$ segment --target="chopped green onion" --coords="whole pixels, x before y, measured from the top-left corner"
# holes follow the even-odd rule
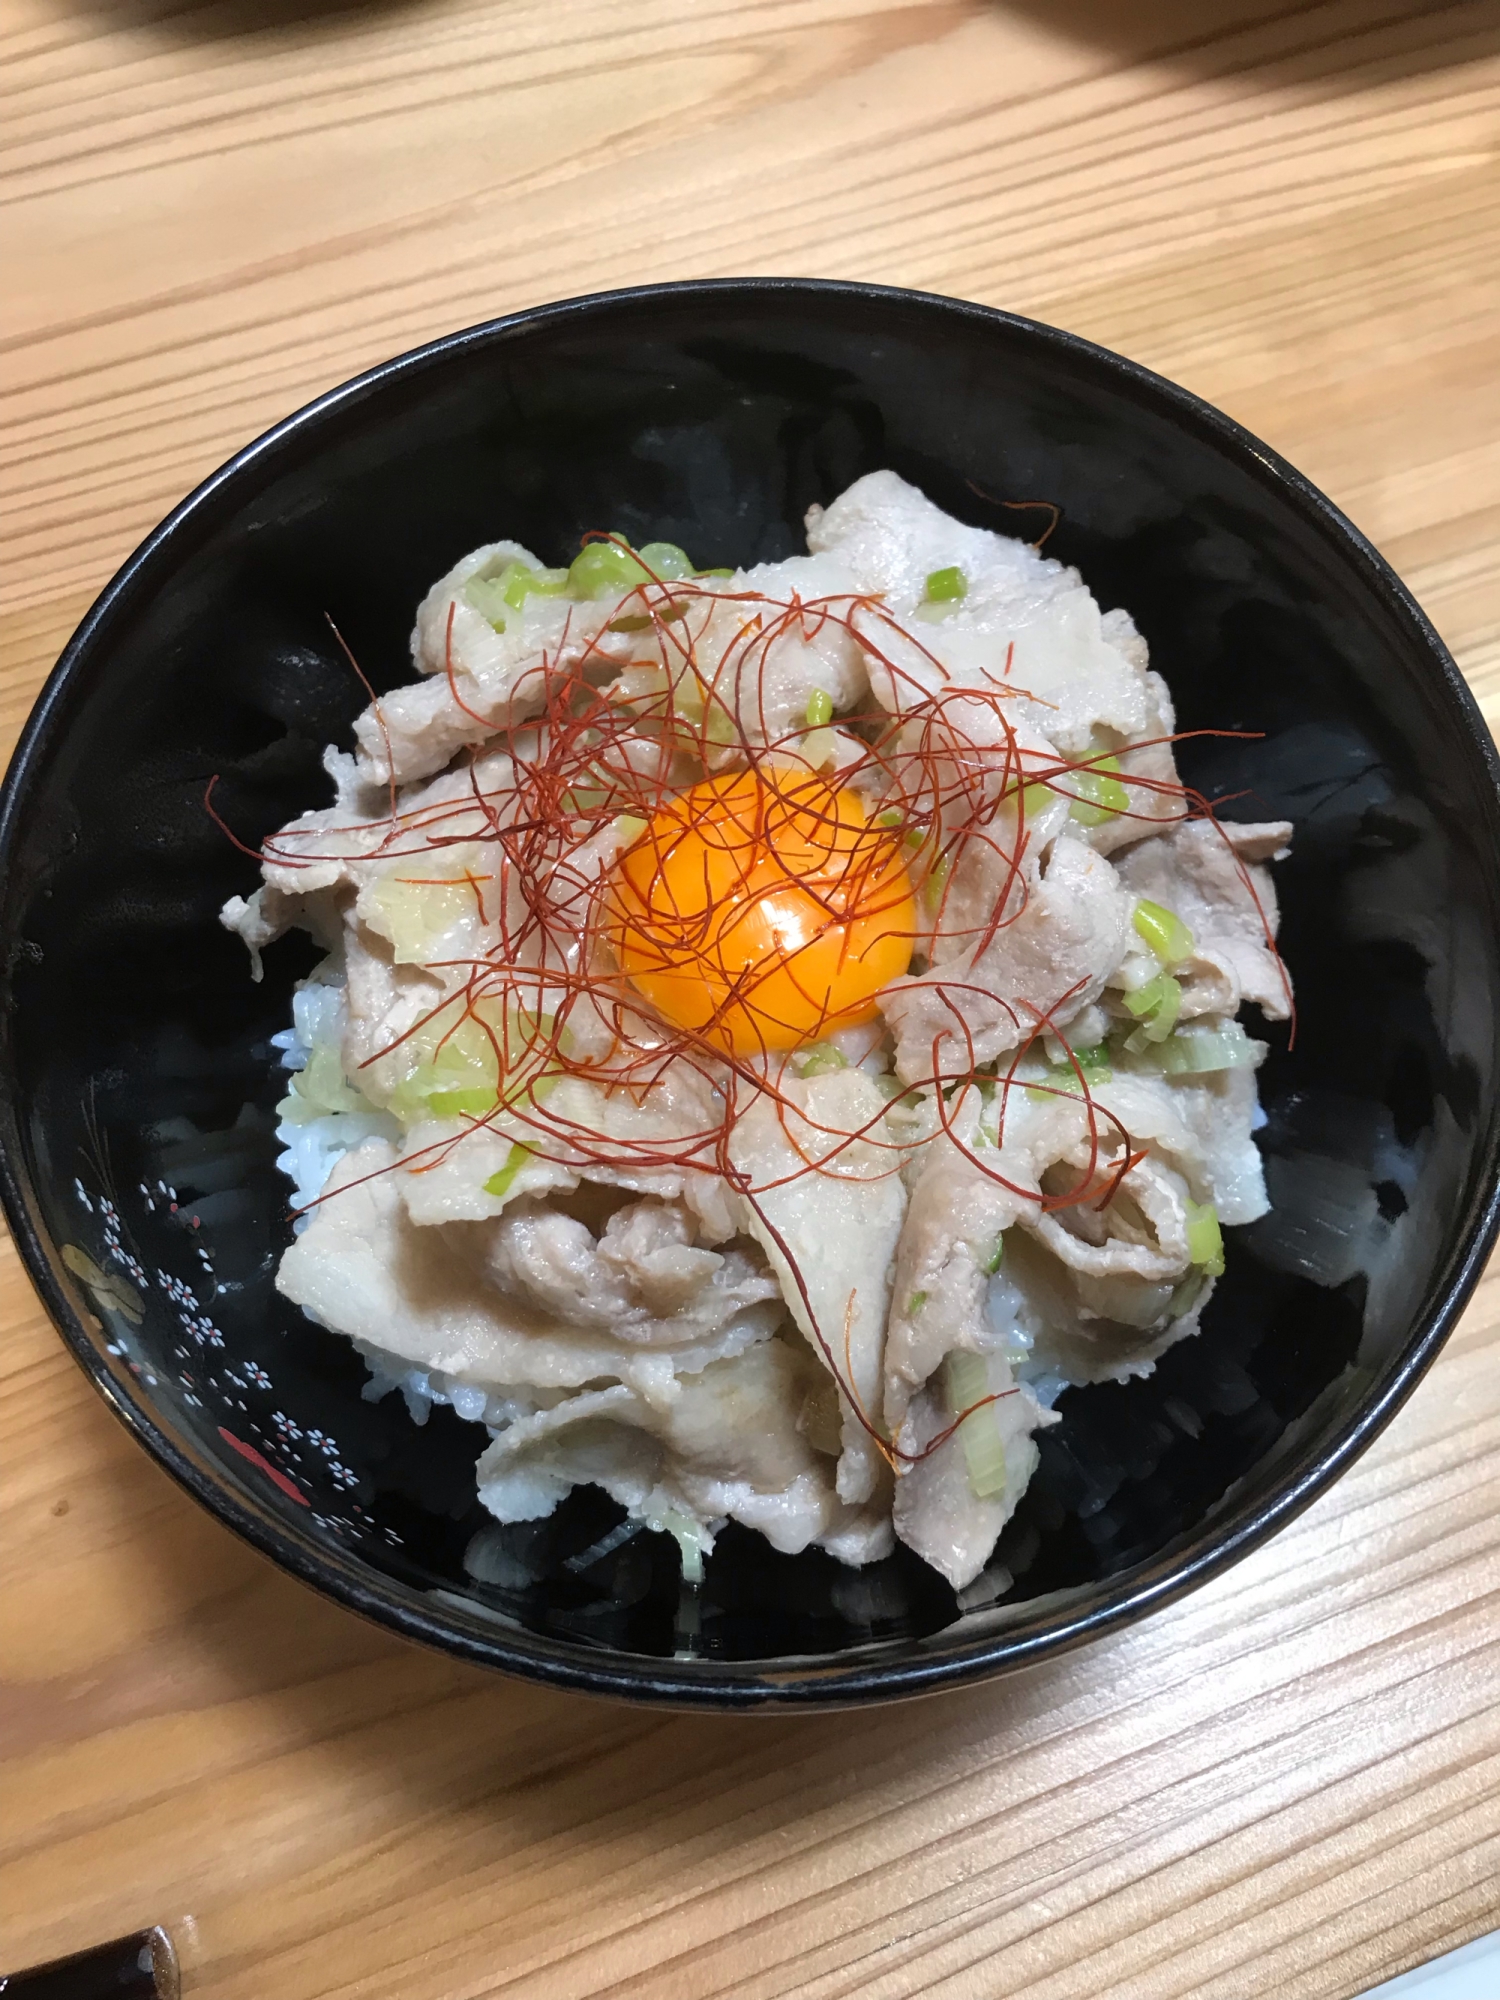
[[[905,826],[905,816],[899,809],[887,809],[877,816],[875,824],[884,829],[897,829]]]
[[[983,1274],[988,1276],[996,1273],[1002,1264],[1004,1252],[1004,1233],[1000,1232],[996,1236],[992,1247],[986,1257],[980,1261],[979,1268]]]
[[[719,747],[726,747],[739,741],[739,730],[734,718],[716,695],[708,702],[705,724],[705,734],[709,743]]]
[[[511,1092],[507,1101],[513,1103],[527,1097],[533,1105],[543,1103],[563,1079],[563,1072],[550,1068],[524,1084],[522,1088]]]
[[[627,847],[635,842],[647,829],[649,823],[644,817],[628,814],[622,814],[617,818],[616,827],[623,848]]]
[[[533,1155],[534,1149],[520,1142],[514,1142],[504,1165],[483,1183],[483,1192],[502,1200],[508,1196],[519,1173]]]
[[[594,541],[585,545],[569,567],[567,592],[575,599],[592,600],[611,595],[622,595],[650,580],[650,574],[633,550],[620,539]]]
[[[305,1067],[292,1075],[289,1094],[277,1107],[278,1114],[290,1124],[301,1125],[327,1115],[351,1112],[368,1112],[375,1107],[345,1078],[339,1048],[325,1043],[314,1044]]]
[[[506,630],[506,610],[520,610],[528,597],[535,595],[548,597],[562,595],[568,587],[569,571],[557,569],[534,569],[530,565],[512,560],[497,575],[472,577],[464,587],[465,599],[485,617],[497,631]]]
[[[1056,798],[1063,795],[1056,792],[1046,783],[1036,782],[1008,787],[1002,795],[1002,803],[1011,805],[1021,818],[1029,821],[1036,818]]]
[[[1174,1320],[1182,1318],[1198,1304],[1211,1274],[1199,1268],[1193,1268],[1177,1285],[1171,1295],[1168,1305],[1168,1316]]]
[[[932,572],[926,577],[925,592],[926,601],[934,603],[955,602],[960,601],[966,596],[968,585],[966,575],[960,567],[950,566]]]
[[[693,565],[683,550],[675,545],[663,542],[650,542],[639,550],[639,561],[662,580],[673,581],[688,578],[694,575]]]
[[[810,696],[806,708],[806,722],[809,727],[815,729],[824,727],[831,722],[834,711],[833,699],[830,693],[822,689],[815,689]]]
[[[963,1350],[951,1350],[946,1361],[946,1394],[951,1413],[960,1420],[957,1436],[962,1447],[969,1480],[976,1497],[990,1498],[1002,1496],[1007,1488],[1004,1444],[994,1404],[982,1401],[991,1393],[986,1365],[979,1355]]]
[[[726,579],[733,578],[737,573],[733,567],[715,567],[700,569],[693,573],[698,578],[717,578]]]
[[[1191,1262],[1213,1277],[1221,1276],[1225,1268],[1223,1239],[1215,1207],[1211,1204],[1200,1204],[1189,1201],[1186,1205],[1188,1254]]]
[[[503,577],[506,603],[514,609],[521,609],[529,596],[557,597],[566,593],[570,574],[567,569],[545,568],[537,570],[518,562],[509,566]]]
[[[1087,767],[1065,773],[1075,797],[1070,807],[1070,818],[1086,827],[1101,826],[1128,809],[1129,798],[1125,788],[1112,773],[1118,773],[1120,766],[1117,758],[1110,756],[1096,759]]]
[[[576,814],[585,814],[596,810],[605,802],[606,792],[597,785],[580,784],[572,787],[563,795],[561,802],[564,810]]]
[[[504,577],[487,578],[476,576],[465,584],[463,594],[467,603],[484,617],[498,633],[506,630],[506,604]]]
[[[924,1290],[917,1290],[912,1293],[907,1303],[906,1312],[908,1317],[913,1317],[919,1312],[929,1296],[928,1292]]]
[[[812,1046],[796,1063],[797,1075],[805,1078],[849,1068],[848,1060],[836,1046],[824,1041]]]
[[[503,1106],[523,1099],[539,1102],[564,1074],[547,1066],[551,1053],[552,1016],[517,1009],[509,1014],[514,1027],[504,1027],[481,1000],[474,1011],[451,1025],[443,1019],[429,1019],[401,1045],[411,1066],[386,1099],[389,1111],[407,1127],[437,1116],[487,1117]],[[504,1038],[503,1056],[496,1039]]]
[[[683,672],[671,685],[672,705],[677,714],[689,722],[700,721],[703,716],[706,690],[705,685],[695,672],[689,670]]]
[[[936,910],[941,902],[952,867],[952,857],[947,854],[939,854],[928,874],[923,887],[923,901],[929,910]]]
[[[703,1583],[704,1575],[705,1541],[709,1539],[696,1521],[675,1509],[667,1508],[659,1515],[647,1519],[646,1525],[652,1530],[671,1534],[679,1546],[681,1582],[694,1590]]]
[[[980,1110],[976,1122],[974,1144],[977,1150],[998,1144],[998,1131],[999,1121],[996,1086],[992,1076],[979,1078],[977,1085],[980,1095]]]
[[[426,1094],[426,1105],[429,1112],[436,1117],[465,1116],[478,1118],[487,1116],[498,1107],[498,1093],[488,1086],[476,1085]]]
[[[1195,946],[1192,932],[1174,911],[1147,899],[1142,899],[1137,905],[1132,918],[1134,929],[1160,961],[1168,967],[1178,964],[1193,955]]]
[[[1080,1071],[1085,1084],[1091,1088],[1109,1083],[1114,1079],[1109,1046],[1102,1043],[1093,1047],[1073,1049],[1072,1053],[1077,1065],[1070,1061],[1049,1062],[1049,1068],[1063,1088],[1076,1083]],[[1056,1093],[1051,1090],[1032,1089],[1028,1089],[1028,1096],[1034,1101],[1044,1101]]]
[[[1073,1056],[1087,1083],[1091,1085],[1106,1084],[1112,1080],[1113,1074],[1108,1044],[1101,1043],[1091,1047],[1073,1049]],[[1071,1073],[1072,1067],[1070,1063],[1067,1067]]]
[[[1163,972],[1133,992],[1121,995],[1125,1008],[1143,1024],[1127,1038],[1126,1048],[1136,1053],[1148,1043],[1162,1043],[1172,1033],[1181,1007],[1182,993],[1180,983]]]
[[[1251,1038],[1237,1022],[1228,1022],[1219,1030],[1182,1029],[1161,1043],[1158,1058],[1165,1075],[1207,1074],[1255,1066],[1259,1059],[1262,1045]]]

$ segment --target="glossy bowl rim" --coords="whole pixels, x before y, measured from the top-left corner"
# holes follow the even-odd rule
[[[298,1532],[160,1419],[147,1392],[112,1372],[86,1329],[78,1297],[50,1252],[17,1115],[18,1087],[8,1034],[0,1047],[0,1203],[25,1267],[67,1348],[121,1422],[178,1484],[257,1551],[337,1602],[389,1630],[467,1661],[556,1687],[683,1708],[750,1709],[851,1705],[930,1692],[1042,1661],[1132,1622],[1225,1571],[1298,1515],[1361,1454],[1404,1404],[1454,1326],[1481,1274],[1500,1225],[1500,1102],[1491,1116],[1475,1192],[1461,1215],[1429,1308],[1338,1429],[1294,1451],[1271,1493],[1254,1503],[1223,1501],[1181,1548],[1105,1582],[1061,1617],[1045,1598],[998,1631],[944,1642],[952,1626],[924,1639],[876,1643],[851,1653],[750,1662],[657,1658],[571,1643],[465,1610],[456,1595],[426,1606],[346,1552]],[[1276,489],[1308,530],[1335,544],[1368,593],[1408,628],[1412,655],[1438,671],[1428,694],[1464,748],[1487,811],[1490,846],[1500,857],[1500,757],[1466,681],[1409,591],[1362,533],[1304,476],[1232,418],[1168,379],[1073,333],[996,308],[896,286],[808,278],[755,277],[678,281],[598,292],[524,309],[440,337],[376,365],[314,399],[245,445],[203,480],[129,555],[86,613],[36,699],[0,789],[0,883],[9,882],[28,802],[66,733],[73,684],[142,594],[171,580],[179,545],[213,529],[220,510],[240,504],[239,486],[288,448],[400,377],[412,378],[528,330],[568,329],[621,307],[788,298],[812,308],[825,299],[990,329],[1084,368],[1198,436],[1250,476]],[[12,912],[5,909],[3,941],[10,961]],[[1500,864],[1492,858],[1492,885],[1500,901]]]

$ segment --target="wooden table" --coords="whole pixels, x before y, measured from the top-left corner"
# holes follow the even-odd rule
[[[1492,714],[1500,708],[1500,27],[1493,3],[1055,0],[640,0],[399,0],[344,10],[310,0],[10,0],[3,24],[5,593],[0,720],[9,741],[68,632],[132,543],[233,446],[355,369],[441,331],[535,301],[648,277],[775,271],[876,278],[996,301],[1110,343],[1222,404],[1304,467],[1381,545],[1433,614]],[[1373,1452],[1295,1528],[1219,1582],[1132,1632],[1010,1683],[867,1716],[721,1720],[642,1714],[499,1682],[391,1640],[281,1577],[198,1510],[125,1438],[61,1350],[7,1245],[0,1260],[3,1968],[161,1920],[179,1935],[193,1996],[665,2000],[936,1996],[951,2000],[1335,2000],[1495,1924],[1500,1853],[1500,1288],[1492,1277],[1428,1382]]]

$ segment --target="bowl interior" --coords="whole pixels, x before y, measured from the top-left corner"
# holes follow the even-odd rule
[[[1436,640],[1329,509],[1213,414],[1083,344],[995,315],[898,294],[767,284],[625,295],[482,329],[364,379],[241,456],[136,557],[90,620],[12,778],[4,934],[11,986],[5,1066],[23,1236],[100,1383],[212,1505],[295,1568],[384,1616],[484,1658],[636,1691],[794,1694],[844,1664],[863,1686],[913,1686],[940,1661],[994,1664],[1119,1606],[1142,1578],[1169,1581],[1312,1476],[1427,1356],[1487,1225],[1494,1156],[1497,961],[1496,798],[1487,742]],[[1101,603],[1130,609],[1174,692],[1181,728],[1236,731],[1183,744],[1183,773],[1231,818],[1292,818],[1295,850],[1277,877],[1300,1018],[1261,1071],[1272,1217],[1237,1235],[1201,1335],[1172,1349],[1147,1381],[1073,1391],[988,1573],[993,1604],[962,1614],[942,1580],[905,1553],[856,1573],[815,1552],[789,1559],[731,1527],[696,1594],[681,1592],[671,1540],[644,1533],[610,1546],[619,1509],[585,1489],[548,1521],[500,1530],[476,1507],[471,1470],[484,1433],[441,1408],[419,1429],[396,1396],[364,1402],[362,1362],[278,1298],[271,1277],[290,1228],[271,1135],[284,1080],[269,1044],[314,953],[296,938],[271,948],[260,985],[215,912],[257,872],[204,811],[205,787],[246,846],[327,793],[321,746],[345,742],[365,698],[328,629],[331,615],[377,689],[409,677],[407,638],[417,597],[469,546],[508,535],[563,563],[591,527],[680,542],[705,566],[794,553],[805,507],[886,464],[968,521],[1033,535],[1061,508],[1048,551],[1078,566]]]

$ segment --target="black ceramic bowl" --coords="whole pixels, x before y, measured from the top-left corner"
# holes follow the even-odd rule
[[[1261,1542],[1351,1462],[1408,1394],[1452,1325],[1495,1233],[1500,942],[1496,753],[1450,658],[1395,576],[1322,495],[1228,419],[1142,369],[1065,334],[975,306],[869,287],[752,280],[653,288],[527,312],[422,348],[324,397],[242,452],[187,500],[126,564],[85,620],[38,703],[3,794],[5,1012],[0,1114],[5,1207],[29,1268],[72,1350],[116,1412],[169,1471],[236,1532],[346,1605],[461,1656],[576,1688],[718,1706],[848,1702],[958,1683],[1055,1652],[1171,1599]],[[1027,521],[1001,502],[1051,501],[1062,511],[1049,551],[1078,566],[1100,600],[1132,610],[1178,700],[1180,724],[1256,733],[1184,746],[1184,773],[1234,817],[1293,819],[1295,850],[1278,877],[1301,1015],[1294,1048],[1280,1032],[1262,1076],[1272,1217],[1237,1236],[1201,1335],[1169,1352],[1148,1382],[1072,1391],[997,1558],[1015,1578],[996,1606],[964,1615],[938,1577],[904,1552],[862,1573],[727,1531],[696,1600],[680,1599],[674,1545],[647,1533],[590,1562],[618,1511],[586,1489],[543,1524],[487,1530],[471,1477],[482,1435],[443,1409],[417,1429],[396,1395],[371,1405],[353,1349],[300,1319],[271,1286],[289,1225],[271,1129],[282,1082],[269,1044],[311,950],[294,938],[272,949],[261,985],[215,912],[257,874],[204,813],[205,784],[247,846],[326,792],[317,759],[364,704],[324,622],[330,612],[377,686],[404,679],[413,606],[430,581],[473,544],[511,534],[562,562],[590,527],[682,542],[706,565],[780,557],[799,548],[804,508],[887,464],[964,518],[1014,532]]]

